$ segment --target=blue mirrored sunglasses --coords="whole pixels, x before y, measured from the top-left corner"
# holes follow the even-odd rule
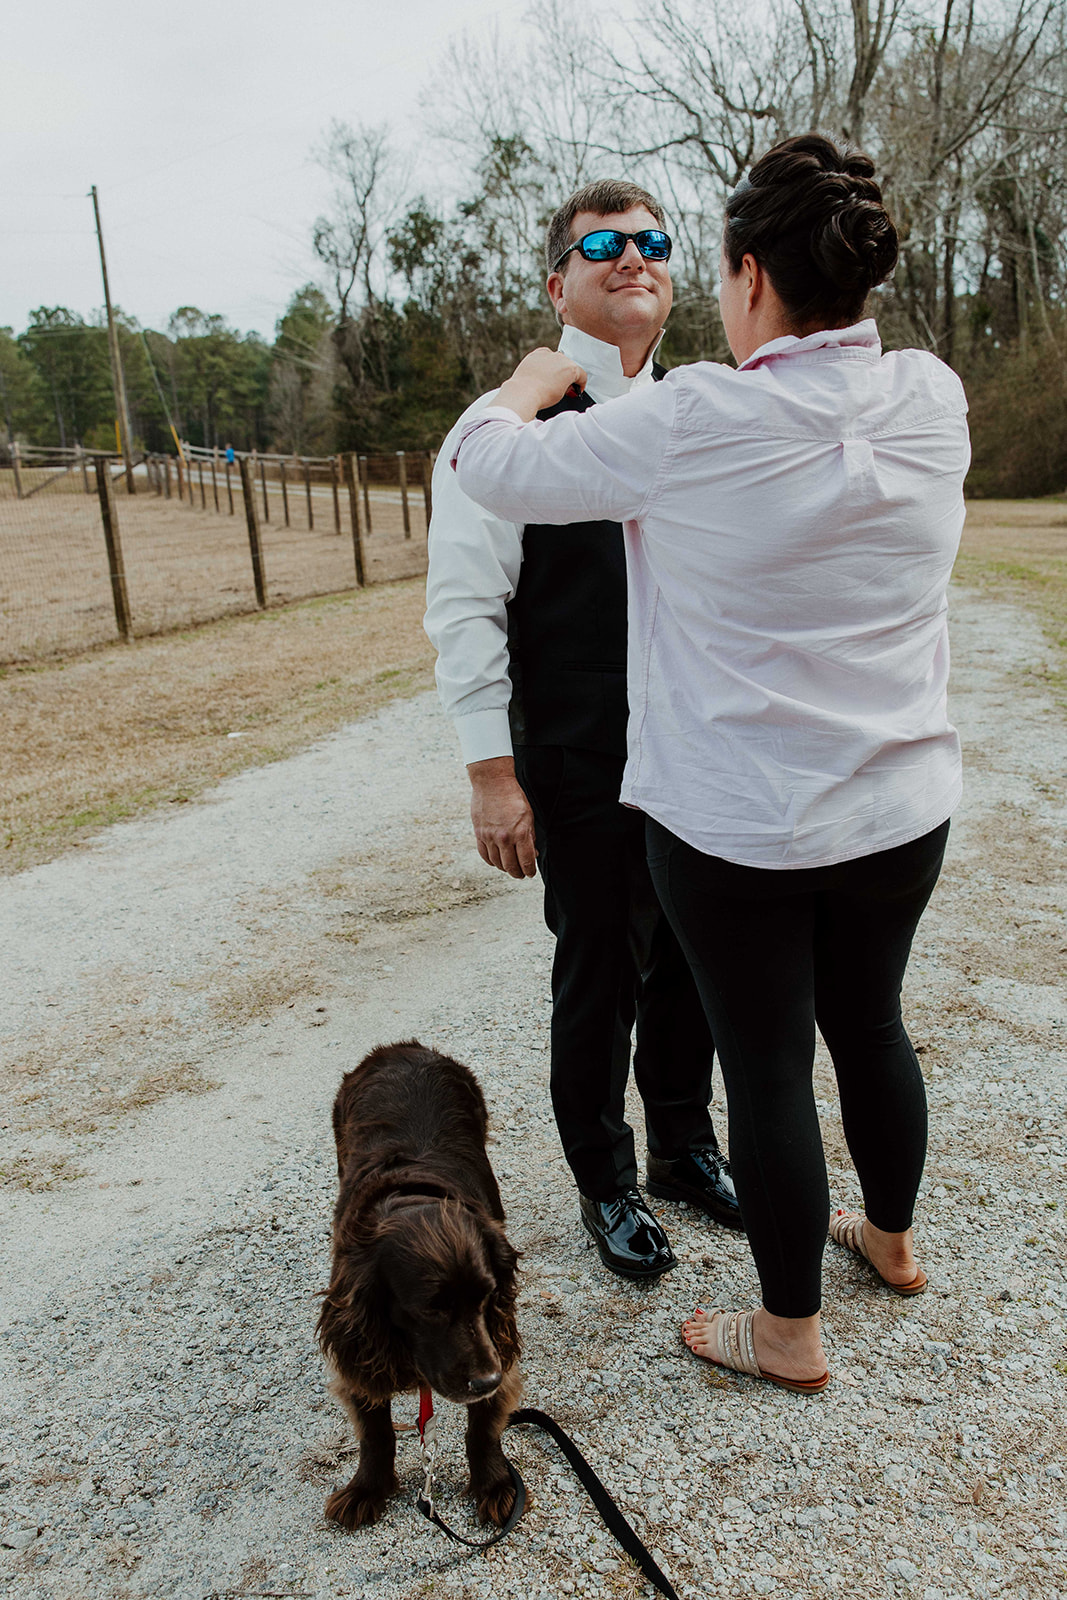
[[[658,229],[647,229],[632,234],[613,229],[602,229],[587,234],[569,246],[556,261],[552,270],[557,271],[562,263],[571,252],[577,250],[584,259],[591,261],[608,261],[621,257],[628,242],[632,240],[643,258],[649,260],[669,260],[672,249],[672,240],[666,232]]]

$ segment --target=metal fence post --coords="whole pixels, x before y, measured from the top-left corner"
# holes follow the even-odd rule
[[[421,468],[425,510],[426,530],[428,536],[432,514],[432,475],[436,452],[423,452],[421,460]]]
[[[286,528],[290,528],[290,516],[286,470],[286,460],[284,456],[279,458],[279,473],[283,504],[284,523]]]
[[[397,451],[397,457],[399,482],[401,490],[404,535],[405,539],[410,539],[411,532],[406,460],[405,452]]]
[[[108,558],[109,574],[118,633],[125,643],[132,643],[132,627],[115,503],[107,458],[99,455],[93,458],[104,534]]]
[[[356,579],[357,585],[361,587],[366,585],[363,543],[359,504],[358,456],[354,453],[348,452],[343,455],[341,459],[349,500]]]
[[[247,524],[257,605],[262,609],[266,608],[266,590],[262,548],[255,496],[255,484],[248,458],[242,455],[238,460]]]
[[[334,513],[335,533],[340,536],[342,530],[339,492],[340,472],[340,465],[337,456],[330,457],[331,483]]]
[[[359,455],[358,460],[363,491],[363,502],[365,517],[365,531],[368,538],[372,532],[372,525],[369,495],[369,473],[366,455]]]

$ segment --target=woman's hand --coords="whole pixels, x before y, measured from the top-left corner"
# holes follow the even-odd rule
[[[538,411],[555,404],[575,385],[581,391],[585,387],[587,376],[583,368],[561,352],[542,347],[530,352],[517,366],[511,378],[503,384],[494,403],[512,410],[526,422],[534,419]]]

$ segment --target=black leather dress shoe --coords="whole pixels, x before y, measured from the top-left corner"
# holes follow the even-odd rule
[[[656,1278],[678,1264],[662,1227],[646,1205],[637,1189],[631,1189],[616,1197],[600,1201],[579,1195],[582,1223],[592,1236],[603,1264],[621,1276],[633,1278]]]
[[[670,1160],[648,1156],[646,1160],[647,1192],[659,1198],[685,1201],[703,1210],[724,1226],[744,1232],[744,1226],[728,1162],[715,1146],[706,1146]]]

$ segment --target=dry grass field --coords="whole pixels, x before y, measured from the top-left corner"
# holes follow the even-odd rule
[[[115,820],[185,801],[237,771],[281,758],[392,699],[432,685],[432,652],[421,626],[425,587],[422,577],[227,618],[192,629],[112,645],[61,660],[0,669],[0,742],[8,757],[0,769],[0,871],[8,873],[52,858]]]
[[[30,499],[15,500],[10,472],[0,473],[0,662],[24,662],[108,643],[118,636],[97,494],[85,494],[80,472],[61,477],[37,470],[23,474],[24,491],[35,490]],[[249,543],[239,483],[233,493],[234,515],[224,481],[218,484],[219,511],[210,482],[192,507],[187,502],[157,497],[142,479],[133,497],[117,485],[115,500],[134,634],[140,637],[256,609]],[[269,606],[348,589],[356,582],[347,494],[338,495],[341,532],[336,531],[334,497],[328,485],[314,486],[311,518],[302,484],[289,489],[290,527],[285,527],[280,485],[270,483],[265,505],[261,487],[256,493]],[[410,538],[404,535],[400,495],[396,489],[378,485],[368,491],[373,531],[365,540],[366,578],[372,584],[417,575],[425,570],[425,512],[420,488],[410,495]]]
[[[387,701],[432,685],[432,652],[422,630],[423,582],[416,579],[271,608],[121,645],[114,644],[64,659],[0,668],[0,741],[8,757],[0,777],[0,870],[10,873],[57,855],[114,820],[189,799],[233,772],[280,758]],[[1067,704],[1067,498],[1028,502],[976,502],[971,505],[957,569],[961,582],[1025,605],[1038,615],[1057,650],[1053,687]],[[424,542],[414,537],[407,548],[424,556]],[[221,520],[211,515],[204,526],[218,530]]]
[[[1050,640],[1060,654],[1059,670],[1054,673],[1053,687],[1061,701],[1067,699],[1067,494],[1034,501],[976,501],[969,504],[967,522],[956,567],[956,579],[1000,598],[1023,604],[1039,617]]]

